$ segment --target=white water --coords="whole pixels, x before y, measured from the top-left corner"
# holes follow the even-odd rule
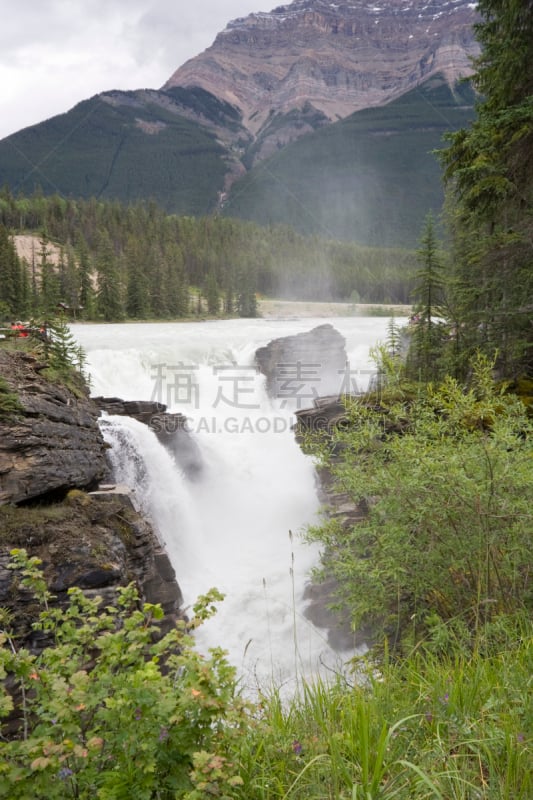
[[[101,325],[74,325],[73,332],[87,353],[93,394],[136,400],[156,399],[189,416],[192,433],[199,445],[204,466],[196,480],[187,478],[151,429],[131,419],[114,417],[103,421],[102,428],[109,443],[117,480],[132,487],[142,509],[151,519],[172,560],[187,605],[193,605],[198,595],[214,585],[227,596],[215,618],[198,631],[198,647],[223,646],[247,688],[290,685],[299,677],[310,678],[320,670],[337,669],[352,653],[333,653],[327,642],[327,631],[316,629],[304,616],[303,592],[310,571],[320,558],[317,547],[305,544],[300,536],[305,526],[317,520],[319,505],[316,493],[313,462],[300,451],[291,430],[292,412],[266,397],[263,378],[250,369],[257,348],[278,337],[300,333],[330,320],[346,338],[350,370],[369,369],[369,348],[386,336],[387,318],[345,318],[332,320],[305,319],[292,321],[239,320],[192,323]]]

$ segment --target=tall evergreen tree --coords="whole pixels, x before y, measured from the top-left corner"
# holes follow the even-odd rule
[[[218,314],[220,302],[219,290],[215,271],[213,267],[209,271],[206,282],[205,295],[209,314]]]
[[[49,249],[49,240],[46,232],[42,232],[39,244],[40,248],[38,252],[38,269],[40,276],[40,295],[39,302],[41,310],[44,314],[48,316],[56,313],[58,304],[61,298],[60,293],[60,285],[59,276],[55,266],[51,259],[51,253]]]
[[[439,377],[439,357],[445,337],[445,329],[443,325],[444,282],[435,233],[434,217],[429,213],[426,218],[420,246],[417,252],[420,267],[415,276],[415,288],[413,292],[414,306],[414,320],[408,362],[408,372],[425,382],[433,381]]]
[[[137,238],[130,237],[126,245],[124,255],[124,259],[127,277],[127,294],[126,309],[128,316],[139,319],[146,318],[151,312],[145,259],[142,252],[141,243]]]
[[[116,321],[122,319],[124,315],[124,308],[122,294],[122,288],[117,261],[108,232],[104,231],[100,237],[97,255],[97,277],[98,281],[97,302],[97,312],[107,321]]]
[[[87,243],[84,236],[79,236],[76,249],[76,255],[79,273],[78,279],[79,283],[79,304],[81,307],[80,315],[87,319],[91,319],[94,315],[95,297],[95,293],[92,276],[92,266],[89,254]]]
[[[21,316],[23,311],[23,282],[22,271],[23,267],[17,255],[16,250],[6,228],[0,224],[0,305],[1,313],[5,316]]]
[[[533,372],[533,331],[531,327],[533,284],[533,76],[533,8],[530,0],[480,0],[478,7],[482,20],[475,28],[483,50],[476,63],[474,84],[483,96],[477,107],[477,117],[471,127],[450,136],[451,145],[442,155],[446,178],[457,205],[452,227],[454,238],[454,288],[452,300],[457,313],[463,345],[463,361],[468,361],[468,352],[479,348],[491,356],[497,353],[497,365],[502,376],[514,377],[524,372]]]

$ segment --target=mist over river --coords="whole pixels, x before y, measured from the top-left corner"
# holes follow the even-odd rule
[[[312,459],[302,453],[291,430],[295,409],[312,406],[312,396],[302,396],[296,372],[278,399],[267,397],[264,378],[254,367],[254,352],[275,338],[298,334],[330,321],[345,338],[351,388],[365,388],[372,365],[368,349],[386,338],[388,318],[353,317],[332,319],[270,320],[257,319],[178,323],[93,325],[75,324],[71,330],[86,352],[92,394],[131,400],[156,400],[167,405],[169,411],[186,414],[191,435],[199,447],[201,468],[193,474],[186,473],[149,427],[125,416],[102,418],[102,431],[108,443],[116,481],[131,486],[138,505],[151,520],[172,561],[187,606],[192,606],[198,595],[215,585],[226,597],[215,617],[196,634],[199,648],[223,646],[248,690],[275,684],[290,690],[297,679],[339,667],[354,651],[333,652],[327,641],[327,630],[316,628],[305,616],[304,589],[311,570],[319,562],[319,549],[302,542],[301,531],[318,519],[319,507]],[[340,392],[347,376],[339,375],[339,387],[315,385],[313,395]]]

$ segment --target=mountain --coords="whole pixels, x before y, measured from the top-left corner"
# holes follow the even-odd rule
[[[256,159],[272,153],[275,147],[306,132],[306,125],[295,126],[295,110],[304,110],[304,121],[309,125],[310,111],[314,112],[313,128],[344,118],[361,109],[383,105],[440,73],[450,85],[471,73],[470,58],[480,52],[471,27],[475,18],[475,4],[466,0],[363,0],[332,3],[325,0],[295,0],[268,13],[258,13],[230,22],[205,52],[187,62],[172,75],[162,89],[200,87],[238,108],[244,125],[263,145],[255,148]],[[282,134],[279,125],[281,116],[290,116]],[[269,133],[273,115],[277,118],[275,132]]]
[[[302,233],[355,241],[372,246],[412,246],[418,242],[425,214],[430,210],[438,213],[444,200],[440,167],[434,152],[444,146],[442,135],[468,125],[474,115],[475,94],[468,82],[450,87],[442,75],[435,75],[420,86],[383,106],[362,110],[337,123],[332,124],[294,142],[253,167],[244,177],[232,185],[231,190],[224,198],[222,213],[267,224],[289,223]]]
[[[0,185],[7,185],[15,192],[30,193],[39,187],[47,194],[57,192],[66,196],[112,198],[127,202],[153,198],[169,211],[184,214],[204,215],[215,208],[228,179],[244,172],[244,167],[232,155],[228,144],[241,129],[237,110],[200,89],[184,90],[178,88],[167,93],[152,90],[107,92],[80,103],[68,112],[9,136],[0,142]]]
[[[470,57],[479,51],[472,31],[476,5],[462,0],[376,0],[374,5],[361,1],[330,3],[323,0],[295,0],[291,4],[230,22],[211,47],[179,68],[160,90],[110,91],[81,102],[70,111],[0,140],[0,184],[27,194],[37,188],[70,196],[113,198],[126,202],[152,198],[172,213],[200,215],[217,211],[268,222],[282,220],[303,230],[368,241],[413,242],[421,211],[440,206],[442,199],[438,166],[428,152],[440,145],[442,131],[460,128],[472,115],[473,94],[455,84],[470,72]],[[385,236],[382,226],[393,218]],[[362,214],[360,198],[368,200]]]

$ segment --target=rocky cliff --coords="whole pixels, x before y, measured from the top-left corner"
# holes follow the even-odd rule
[[[437,73],[443,73],[450,84],[471,73],[470,58],[480,52],[471,28],[475,20],[475,4],[466,0],[381,0],[375,3],[358,0],[332,3],[325,0],[295,0],[268,13],[257,13],[230,22],[211,47],[179,68],[162,88],[169,91],[174,87],[200,87],[241,110],[244,124],[255,134],[271,124],[273,116],[286,115],[295,109],[305,109],[308,118],[310,105],[318,115],[314,127],[324,121],[343,118],[360,109],[383,104],[413,88]]]
[[[21,408],[20,413],[11,417],[0,417],[0,503],[18,503],[73,488],[85,488],[95,485],[106,473],[105,446],[96,421],[100,412],[82,391],[75,394],[67,388],[44,377],[42,373],[46,365],[30,354],[22,351],[16,352],[0,349],[0,372],[7,386],[18,398]]]
[[[0,349],[0,387],[4,400],[0,405],[0,606],[11,611],[16,634],[31,648],[39,649],[43,640],[30,627],[37,610],[30,594],[20,586],[15,573],[7,568],[12,548],[23,548],[42,559],[45,578],[59,608],[68,605],[68,588],[78,586],[89,596],[101,596],[105,605],[115,602],[118,587],[134,582],[143,601],[162,604],[165,614],[161,628],[167,630],[181,614],[182,597],[173,568],[150,525],[137,510],[128,489],[110,486],[99,488],[99,482],[108,472],[105,456],[105,445],[98,426],[99,408],[83,391],[76,392],[47,378],[44,365],[28,352]]]

